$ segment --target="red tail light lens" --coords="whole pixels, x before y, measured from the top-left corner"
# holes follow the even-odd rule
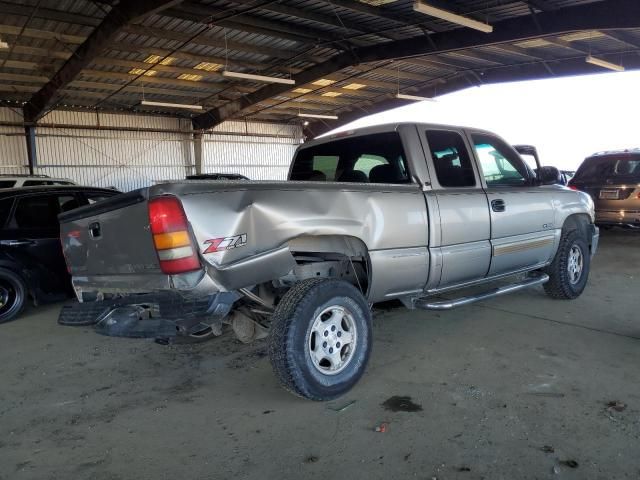
[[[197,270],[201,268],[199,260],[188,230],[188,222],[181,203],[175,196],[162,196],[151,199],[148,205],[150,226],[162,273],[171,274],[177,274]]]
[[[570,189],[578,191],[579,190],[575,185],[569,184],[568,186]]]

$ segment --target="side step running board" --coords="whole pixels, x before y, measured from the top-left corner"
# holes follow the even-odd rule
[[[429,298],[418,298],[414,304],[416,308],[428,310],[447,310],[461,306],[484,300],[523,289],[543,284],[549,280],[548,274],[540,274],[535,276],[531,276],[520,282],[496,288],[486,292],[471,296],[463,297],[457,299],[438,301],[433,301]]]

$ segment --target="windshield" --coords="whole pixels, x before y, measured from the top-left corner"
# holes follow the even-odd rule
[[[621,181],[636,181],[640,182],[640,156],[605,156],[591,157],[586,159],[575,174],[574,181],[601,181],[606,178],[611,179],[617,179]]]
[[[406,159],[399,134],[394,131],[342,139],[301,149],[295,157],[291,171],[290,179],[301,181],[328,181],[366,183],[389,183],[402,184],[411,183]]]

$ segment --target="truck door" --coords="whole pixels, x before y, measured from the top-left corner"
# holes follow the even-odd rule
[[[439,225],[434,225],[434,230],[439,231],[440,236],[430,243],[430,253],[435,264],[440,260],[441,270],[439,283],[432,278],[437,274],[433,270],[428,289],[440,288],[484,278],[489,270],[491,256],[490,233],[490,217],[487,199],[470,153],[466,139],[462,133],[454,130],[428,128],[424,131],[425,151],[428,169],[436,175],[431,174],[431,190],[426,192],[428,205],[437,205],[439,216]],[[435,202],[428,197],[435,196]]]
[[[538,186],[533,175],[512,147],[498,137],[482,132],[470,132],[470,138],[480,170],[490,206],[492,255],[489,275],[503,274],[546,262],[553,252],[559,226],[554,226],[553,194],[548,189]]]

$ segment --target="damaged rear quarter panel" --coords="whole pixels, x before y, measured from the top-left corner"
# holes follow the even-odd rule
[[[293,260],[286,243],[296,237],[329,235],[355,237],[361,240],[370,250],[404,249],[414,247],[426,247],[428,238],[426,209],[423,194],[417,185],[400,185],[291,182],[206,182],[195,184],[191,182],[187,190],[183,184],[167,184],[158,186],[152,194],[172,193],[179,196],[189,219],[201,253],[207,250],[212,239],[246,235],[246,244],[241,241],[229,249],[203,255],[204,260],[215,270],[211,272],[227,288],[237,288],[277,278],[287,273],[293,266]],[[252,257],[257,257],[250,268],[238,269],[236,274],[233,267]]]

